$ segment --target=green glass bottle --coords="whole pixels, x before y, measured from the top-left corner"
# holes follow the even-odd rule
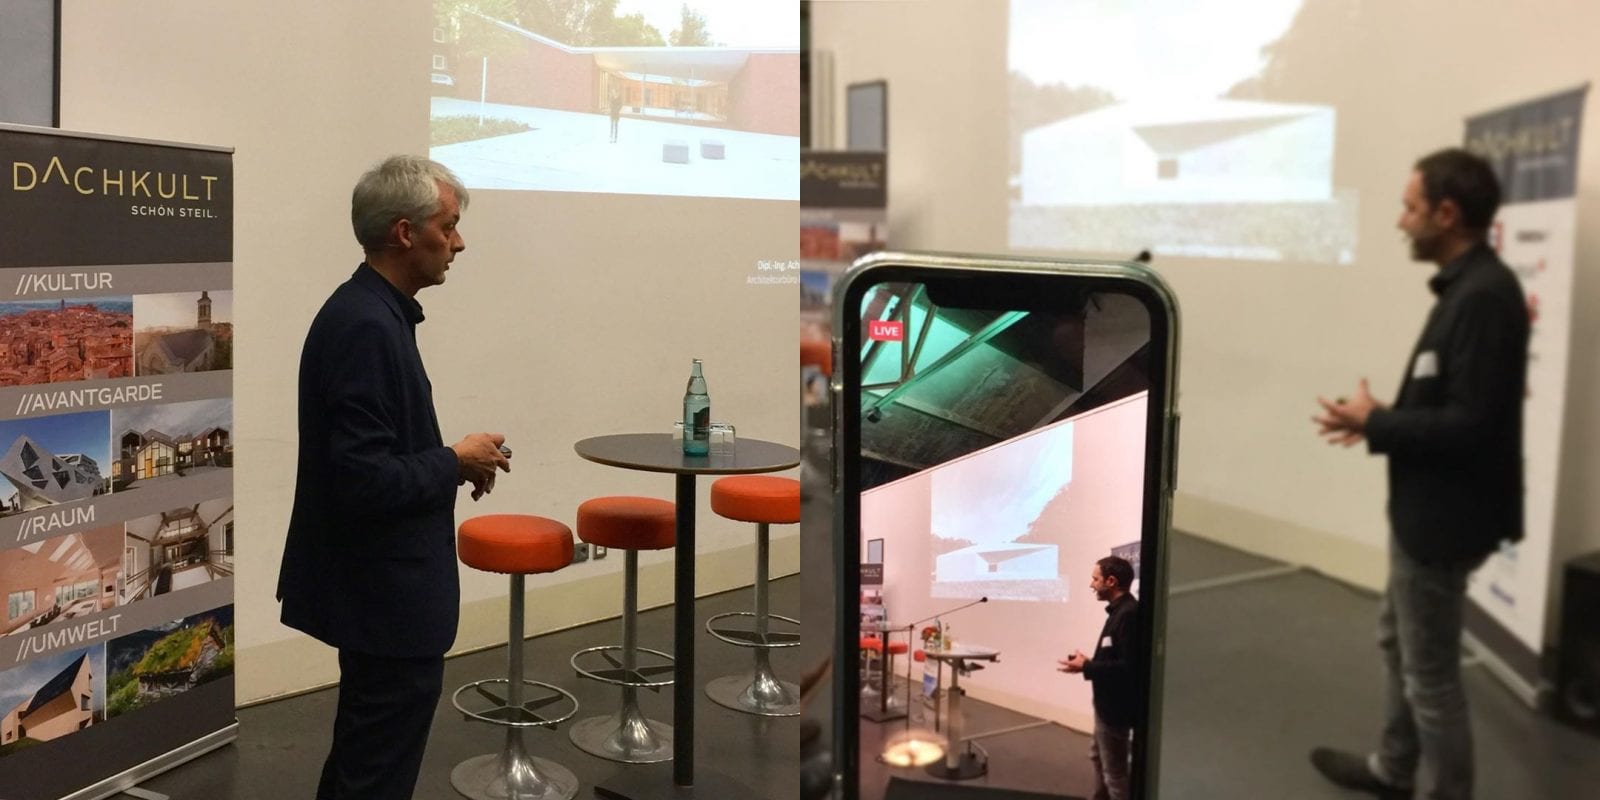
[[[688,455],[703,456],[709,454],[710,401],[705,380],[702,373],[702,363],[700,359],[694,359],[683,402],[683,421],[684,425],[683,452]]]

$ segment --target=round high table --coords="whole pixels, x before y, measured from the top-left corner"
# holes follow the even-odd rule
[[[673,754],[670,781],[660,768],[634,766],[595,787],[598,796],[620,800],[646,800],[652,798],[755,798],[750,789],[713,770],[704,770],[697,782],[694,768],[695,632],[695,480],[698,475],[756,474],[780,471],[796,467],[801,459],[797,448],[766,441],[739,437],[730,452],[715,452],[701,457],[683,454],[681,441],[666,433],[656,434],[619,434],[582,439],[574,445],[577,455],[587,460],[618,468],[674,474],[676,487],[676,513],[674,619]]]
[[[948,741],[945,761],[927,765],[926,773],[947,780],[965,780],[982,776],[987,770],[987,764],[972,753],[962,751],[963,719],[961,709],[963,692],[960,688],[959,679],[961,674],[980,668],[969,663],[976,661],[996,661],[999,654],[997,650],[980,646],[958,645],[943,650],[929,649],[924,650],[926,658],[949,663],[952,679],[948,694]]]

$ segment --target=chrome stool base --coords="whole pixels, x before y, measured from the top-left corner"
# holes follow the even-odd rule
[[[756,715],[777,717],[796,716],[800,714],[800,691],[797,684],[778,680],[772,673],[769,665],[762,663],[755,672],[718,678],[706,683],[706,694],[713,701],[732,710]]]
[[[898,712],[902,714],[906,711],[906,704],[902,692],[897,692],[892,689],[886,703],[880,703],[880,694],[877,685],[862,688],[859,697],[859,707],[864,713],[870,710],[876,712],[881,705],[885,705],[888,712]]]
[[[523,574],[512,574],[507,677],[474,681],[458,688],[451,694],[451,705],[469,721],[474,720],[506,728],[505,742],[500,752],[470,758],[456,765],[451,772],[451,784],[461,794],[473,800],[573,800],[580,785],[575,774],[557,763],[529,755],[523,740],[523,729],[533,727],[554,728],[576,715],[579,701],[570,692],[545,682],[523,678],[524,639]],[[533,699],[527,697],[530,688],[538,691]]]
[[[574,724],[568,735],[573,744],[590,754],[613,761],[638,764],[668,761],[673,757],[673,734],[671,725],[644,717],[637,708],[624,709],[612,715],[588,717]]]
[[[506,752],[482,755],[468,759],[456,765],[451,773],[451,784],[460,794],[473,800],[574,800],[579,787],[578,777],[568,769],[547,759],[529,756],[522,747],[519,739]],[[521,733],[514,730],[509,735]]]

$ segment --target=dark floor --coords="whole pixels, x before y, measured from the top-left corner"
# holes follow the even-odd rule
[[[1360,797],[1328,786],[1309,767],[1307,752],[1321,743],[1363,752],[1375,744],[1381,713],[1382,673],[1375,641],[1376,596],[1304,570],[1279,577],[1179,594],[1170,601],[1161,770],[1162,798],[1234,798],[1247,788],[1249,797],[1306,800]],[[1585,735],[1530,710],[1481,666],[1469,666],[1464,673],[1475,734],[1477,797],[1482,800],[1583,799],[1600,797],[1600,738]],[[1258,570],[1270,562],[1192,537],[1175,535],[1170,560],[1176,588],[1189,581]]]
[[[1382,673],[1375,641],[1376,596],[1309,571],[1295,571],[1271,577],[1251,577],[1280,564],[1190,536],[1175,533],[1169,560],[1175,594],[1170,598],[1160,770],[1162,799],[1201,800],[1245,797],[1264,800],[1331,800],[1362,797],[1326,785],[1308,764],[1308,751],[1321,744],[1364,752],[1374,744],[1380,720]],[[1464,675],[1472,713],[1479,800],[1585,800],[1600,797],[1600,738],[1580,733],[1528,708],[1482,667],[1468,662]],[[1063,782],[1043,788],[1057,795],[1089,793],[1086,737],[1052,726],[984,740],[992,758],[989,784],[1021,789],[1041,788],[1030,777],[1014,783],[1010,763],[1038,765]],[[890,770],[863,757],[864,777],[879,789],[890,774],[912,776],[912,771]],[[883,734],[876,724],[862,720],[864,739]],[[1242,581],[1218,586],[1213,581],[1243,575]]]
[[[337,691],[329,689],[240,710],[239,739],[232,744],[142,783],[142,787],[181,800],[311,800],[329,743]],[[751,652],[719,642],[704,632],[704,621],[713,614],[751,609],[749,589],[701,599],[697,604],[696,680],[699,685],[695,721],[697,765],[713,767],[773,800],[797,799],[799,717],[767,718],[733,712],[707,699],[702,686],[711,679],[749,669]],[[465,722],[450,704],[449,694],[462,684],[505,674],[507,658],[504,646],[446,661],[445,686],[415,795],[420,800],[444,800],[460,797],[448,781],[451,769],[461,760],[500,749],[505,729]],[[615,620],[550,634],[526,642],[525,670],[529,679],[547,681],[573,692],[581,703],[577,719],[617,709],[619,689],[575,678],[567,659],[578,649],[621,642],[621,624]],[[531,754],[556,761],[572,770],[582,782],[578,798],[593,798],[592,786],[624,769],[641,769],[600,759],[576,748],[568,738],[567,724],[557,731],[529,730],[525,735]],[[670,607],[641,613],[638,631],[640,646],[672,652],[672,616]],[[801,619],[798,577],[772,581],[771,612]],[[658,694],[641,690],[641,708],[653,719],[671,721],[671,687]],[[798,681],[798,661],[794,648],[774,650],[773,665],[781,679]],[[530,619],[537,619],[537,609],[528,609]]]
[[[1332,800],[1357,797],[1323,784],[1307,763],[1307,752],[1320,743],[1361,750],[1371,745],[1379,725],[1381,673],[1373,634],[1377,598],[1311,572],[1302,572],[1176,593],[1170,602],[1161,770],[1163,799],[1196,800],[1246,797],[1267,800]],[[1600,796],[1600,741],[1532,712],[1479,666],[1465,670],[1475,733],[1480,800],[1585,800]],[[147,782],[147,787],[180,798],[259,800],[310,797],[328,741],[335,694],[325,691],[242,710],[239,742]],[[706,701],[697,706],[698,758],[781,800],[796,797],[797,719],[767,720],[738,714]],[[989,784],[1038,789],[1037,779],[1059,774],[1063,783],[1042,787],[1059,794],[1087,792],[1086,739],[1051,726],[984,739],[994,770]],[[540,637],[528,644],[529,673],[576,691],[587,711],[613,707],[616,690],[574,681],[565,659],[575,650],[620,639],[615,622]],[[443,800],[456,796],[447,777],[455,762],[496,748],[500,732],[481,724],[465,725],[444,701],[416,797]],[[1188,536],[1173,535],[1170,559],[1174,589],[1274,566],[1273,562]],[[564,731],[529,733],[532,750],[569,766],[588,787],[622,768],[581,753],[568,742]],[[454,659],[447,664],[447,687],[503,672],[503,648]],[[744,667],[744,656],[702,634],[697,649],[698,682]],[[802,582],[792,577],[774,582],[774,612],[806,619],[816,608],[800,611]],[[641,644],[670,650],[670,613],[665,608],[641,615]],[[747,605],[747,591],[700,600],[698,618]],[[1006,712],[973,703],[972,731],[1002,728]],[[645,708],[653,717],[670,719],[670,696],[644,693]],[[791,649],[774,659],[782,676],[793,680],[800,664]]]
[[[1018,730],[1013,729],[1042,722],[1036,718],[968,697],[962,699],[963,737],[976,737],[978,746],[989,757],[989,769],[986,775],[958,782],[963,785],[1057,794],[1065,787],[1091,787],[1094,776],[1088,759],[1090,737],[1052,723]],[[894,768],[875,760],[885,742],[910,726],[922,726],[931,731],[935,723],[933,712],[922,705],[921,697],[913,697],[912,716],[880,724],[861,720],[861,800],[882,800],[891,776],[922,784],[950,783],[927,774],[923,768]]]

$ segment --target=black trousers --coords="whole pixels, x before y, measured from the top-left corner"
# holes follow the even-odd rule
[[[430,728],[442,689],[443,656],[416,658],[391,658],[339,650],[341,677],[332,746],[324,766],[316,795],[317,800],[411,800]]]

